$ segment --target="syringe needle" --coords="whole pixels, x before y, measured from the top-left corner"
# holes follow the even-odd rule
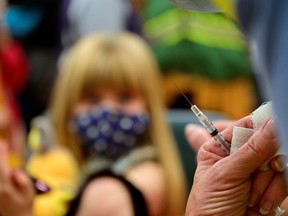
[[[192,108],[193,105],[183,92],[181,90],[176,83],[172,81],[176,87],[177,87],[179,91],[188,102],[191,106]]]

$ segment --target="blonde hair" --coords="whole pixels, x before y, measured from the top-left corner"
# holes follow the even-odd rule
[[[167,199],[167,211],[164,215],[178,216],[183,215],[186,202],[186,185],[183,170],[179,156],[177,147],[174,142],[170,128],[166,121],[165,108],[160,86],[161,78],[157,64],[147,44],[139,37],[130,33],[112,34],[98,33],[98,34],[87,36],[79,41],[72,49],[64,61],[55,89],[52,100],[51,109],[51,115],[52,121],[55,126],[56,135],[59,143],[71,149],[81,164],[82,160],[80,148],[76,138],[69,129],[69,122],[73,116],[73,109],[83,94],[98,85],[110,83],[109,84],[128,91],[140,91],[144,96],[147,104],[151,119],[151,127],[150,132],[151,142],[157,149],[159,160],[163,167],[166,177],[168,190]]]

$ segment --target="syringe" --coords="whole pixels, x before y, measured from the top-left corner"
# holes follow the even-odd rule
[[[229,155],[230,153],[230,147],[228,143],[226,142],[224,138],[214,125],[209,120],[207,116],[195,105],[193,105],[183,92],[181,90],[175,82],[173,82],[175,86],[176,86],[183,96],[188,102],[191,106],[191,109],[192,111],[196,116],[200,122],[217,142],[218,142],[220,147]]]
[[[188,100],[191,105],[191,109],[196,116],[200,122],[217,142],[218,142],[220,147],[229,155],[230,153],[230,147],[221,134],[213,124],[213,123],[209,121],[208,117],[195,105],[192,105],[189,100]]]

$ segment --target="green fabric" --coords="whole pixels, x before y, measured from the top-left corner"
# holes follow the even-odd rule
[[[210,77],[214,79],[223,80],[232,79],[238,76],[251,75],[251,68],[247,50],[246,42],[241,32],[231,20],[219,13],[213,13],[215,14],[197,12],[185,11],[177,8],[165,1],[161,0],[147,0],[143,16],[144,20],[144,31],[160,64],[161,68],[165,71],[181,71],[191,73],[195,73]]]
[[[183,39],[188,39],[195,42],[213,47],[227,48],[229,49],[242,50],[246,48],[246,44],[240,31],[235,27],[234,23],[221,14],[210,14],[191,12],[183,11],[179,9],[175,8],[171,8],[153,17],[147,19],[144,26],[145,31],[149,37],[166,45],[172,45],[176,44]]]
[[[163,71],[181,71],[183,72],[197,74],[209,77],[218,80],[222,80],[233,79],[240,76],[250,75],[251,74],[249,62],[249,59],[246,53],[237,51],[228,50],[217,48],[213,48],[195,43],[187,40],[183,40],[176,45],[178,46],[171,46],[167,47],[156,44],[152,47],[153,51],[156,56]]]

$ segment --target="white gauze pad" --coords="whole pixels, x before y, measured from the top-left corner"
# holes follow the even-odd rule
[[[259,129],[261,125],[267,121],[272,117],[274,117],[273,109],[271,100],[268,102],[263,104],[256,109],[251,115],[251,119],[253,127],[252,129],[242,127],[234,126],[233,130],[233,134],[231,144],[231,148],[230,152],[231,154],[236,151],[243,145],[247,142],[254,132]],[[270,162],[268,161],[260,167],[261,170],[265,170],[269,167],[266,165]],[[281,150],[278,150],[274,156],[277,155],[281,154]]]

